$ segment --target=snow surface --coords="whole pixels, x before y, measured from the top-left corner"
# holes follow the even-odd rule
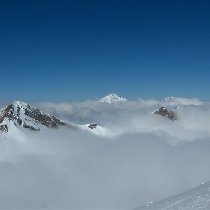
[[[22,101],[15,101],[12,103],[15,107],[19,107],[18,106],[22,108],[26,108],[28,104]]]
[[[20,126],[15,126],[13,122],[7,119],[5,119],[2,124],[6,124],[8,127],[9,132],[7,133],[0,133],[1,137],[4,137],[2,138],[7,139],[14,138],[20,141],[25,142],[25,140],[26,140],[28,136],[26,132],[26,129],[25,129]]]
[[[113,103],[123,102],[127,101],[127,99],[117,95],[118,94],[113,93],[111,94],[110,94],[106,96],[99,100],[99,102],[112,104]]]
[[[147,205],[140,208],[135,209],[138,210],[186,210],[203,210],[210,209],[210,182],[206,182],[208,183],[203,183],[199,186],[198,187],[183,193],[177,195],[167,199],[148,204]]]
[[[25,115],[25,109],[29,106],[27,103],[20,101],[15,101],[11,104],[14,109],[13,114],[14,115],[16,119],[18,119],[22,120],[22,122],[20,126],[16,121],[17,120],[13,120],[6,118],[5,118],[1,125],[7,125],[8,127],[8,133],[4,133],[0,134],[6,137],[8,134],[8,137],[14,137],[21,140],[26,139],[25,133],[28,132],[32,132],[27,129],[22,127],[24,123],[30,126],[33,126],[35,129],[40,130],[47,129],[46,127],[39,122],[35,120],[29,116]],[[68,125],[74,126],[74,127],[91,133],[98,136],[105,136],[107,137],[112,136],[111,132],[106,128],[103,127],[99,125],[95,126],[97,127],[92,129],[88,126],[91,124],[86,124],[82,125],[75,123],[71,123]],[[41,113],[50,116],[50,115],[46,113],[40,112]],[[7,106],[2,109],[2,113],[4,110]]]
[[[28,104],[24,102],[20,101],[15,101],[11,104],[14,109],[13,114],[15,118],[15,119],[19,119],[23,121],[22,122],[20,126],[16,121],[17,120],[13,120],[6,118],[4,120],[1,124],[1,125],[5,125],[5,123],[8,127],[9,132],[7,132],[11,135],[18,136],[18,137],[22,135],[19,134],[22,133],[23,130],[27,130],[28,129],[24,129],[23,126],[24,123],[28,125],[28,126],[32,126],[37,130],[46,128],[39,122],[35,120],[29,116],[25,115],[25,109],[27,108]],[[7,107],[5,107],[1,110],[4,112],[4,109]],[[17,133],[18,131],[18,135],[16,135]]]
[[[97,127],[92,129],[90,128],[89,127],[90,124],[86,124],[82,125],[78,125],[79,128],[83,130],[88,131],[95,135],[99,136],[106,137],[112,136],[112,134],[108,129],[101,126],[97,125]]]
[[[162,100],[161,103],[162,104],[166,105],[170,105],[173,106],[178,104],[179,105],[193,105],[197,106],[202,104],[202,103],[199,99],[195,98],[191,98],[190,100],[186,98],[176,97],[170,96],[172,97],[167,97]]]

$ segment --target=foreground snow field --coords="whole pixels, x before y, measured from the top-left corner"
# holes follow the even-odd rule
[[[193,189],[177,195],[170,198],[166,199],[153,203],[148,204],[140,208],[135,209],[138,210],[164,210],[190,210],[201,209],[205,210],[210,209],[210,182],[206,182],[208,183],[203,183],[198,187]]]

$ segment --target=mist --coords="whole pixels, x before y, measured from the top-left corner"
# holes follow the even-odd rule
[[[99,103],[95,101],[89,101],[77,103],[40,103],[35,105],[42,110],[59,117],[69,123],[77,123],[82,124],[95,122],[107,129],[111,135],[97,136],[86,131],[62,129],[54,130],[44,130],[33,134],[26,133],[20,138],[0,135],[0,209],[53,209],[132,209],[138,206],[170,196],[192,188],[210,179],[210,127],[209,123],[210,115],[210,104],[197,99],[177,98],[171,102],[165,102],[154,100],[141,100],[114,104]],[[151,113],[161,105],[166,105],[172,109],[179,104],[178,114],[179,120],[173,121]]]

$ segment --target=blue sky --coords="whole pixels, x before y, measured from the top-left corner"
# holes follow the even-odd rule
[[[167,96],[199,97],[205,99],[210,99],[209,91],[210,87],[210,15],[209,11],[210,1],[206,0],[189,1],[183,0],[172,1],[154,0],[83,0],[58,0],[47,0],[15,1],[0,1],[0,71],[1,79],[0,100],[5,101],[14,100],[37,101],[59,101],[93,99],[112,92],[116,92],[130,99],[139,98],[161,98]]]

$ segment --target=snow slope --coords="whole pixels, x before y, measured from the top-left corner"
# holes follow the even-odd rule
[[[203,182],[200,186],[199,186],[193,189],[177,195],[167,199],[148,204],[147,205],[140,208],[135,209],[138,210],[186,210],[197,210],[197,209],[201,210],[205,210],[210,209],[210,181],[204,184]]]
[[[41,112],[39,109],[31,107],[31,106],[23,102],[18,101],[14,101],[13,103],[7,105],[1,109],[0,116],[0,121],[1,131],[6,132],[4,133],[10,132],[18,128],[24,128],[33,131],[38,131],[43,128],[46,127],[53,128],[57,128],[60,126],[65,126],[66,124],[59,119],[53,116],[46,113]]]
[[[78,129],[87,131],[92,133],[98,136],[110,136],[109,131],[105,128],[95,123],[81,125],[74,123],[67,123],[52,115],[43,112],[36,108],[35,108],[24,102],[19,101],[15,101],[12,103],[7,105],[1,109],[0,114],[0,134],[5,136],[6,135],[21,139],[26,135],[25,131],[39,131],[43,129],[50,128],[57,128],[64,127],[74,129]]]

